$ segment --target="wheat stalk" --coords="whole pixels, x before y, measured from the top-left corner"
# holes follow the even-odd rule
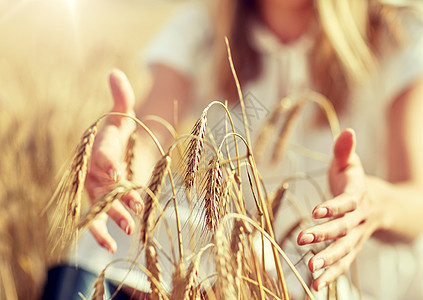
[[[315,299],[309,288],[302,278],[292,262],[290,260],[283,250],[280,247],[275,240],[275,238],[268,233],[259,225],[254,221],[246,216],[240,214],[233,213],[225,215],[225,219],[228,220],[232,218],[240,219],[248,223],[261,233],[272,245],[277,252],[281,255],[299,281],[303,287],[308,296],[313,300]],[[223,221],[222,224],[218,227],[222,227]],[[285,299],[287,297],[284,295]]]
[[[308,100],[308,101],[315,102],[323,111],[324,112],[329,124],[332,134],[334,138],[338,136],[340,133],[340,126],[338,118],[335,110],[333,105],[331,101],[321,94],[317,92],[309,90],[304,93],[304,98]]]
[[[279,297],[273,292],[269,289],[265,287],[262,287],[263,289],[268,295],[272,297],[271,299],[279,300],[283,300]],[[248,277],[242,276],[241,278],[242,280],[254,285],[255,286],[259,286],[259,283],[257,281],[253,280],[252,279]]]
[[[125,155],[126,173],[126,177],[128,181],[132,181],[134,176],[133,163],[134,163],[135,151],[136,135],[136,131],[135,129],[129,137],[128,140],[126,147]]]

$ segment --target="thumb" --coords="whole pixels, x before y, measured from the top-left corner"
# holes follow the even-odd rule
[[[346,129],[340,134],[336,140],[334,147],[334,164],[338,170],[342,170],[349,166],[352,162],[353,157],[352,157],[355,152],[356,138],[354,130],[350,129]]]
[[[114,103],[112,110],[112,112],[116,112],[129,114],[135,116],[134,110],[135,98],[133,90],[126,76],[122,71],[115,69],[110,73],[109,77],[109,81]],[[119,124],[122,118],[118,117],[113,119]]]

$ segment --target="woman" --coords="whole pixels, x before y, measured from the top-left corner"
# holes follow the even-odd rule
[[[251,0],[246,1],[215,1],[209,11],[197,6],[181,14],[153,43],[148,57],[153,77],[153,85],[145,102],[134,111],[134,96],[127,80],[122,73],[115,71],[111,74],[110,83],[115,105],[112,110],[138,115],[156,114],[170,121],[173,117],[173,100],[177,99],[185,113],[189,107],[202,108],[206,102],[192,100],[227,99],[236,103],[236,90],[231,77],[222,36],[228,36],[244,92],[249,92],[269,111],[281,97],[299,95],[306,89],[317,90],[331,100],[340,118],[341,126],[353,128],[357,133],[349,129],[342,132],[336,140],[328,173],[330,191],[334,197],[315,206],[312,212],[313,218],[324,220],[321,224],[304,229],[298,236],[298,245],[334,241],[309,260],[309,271],[325,270],[312,284],[317,291],[348,270],[366,242],[372,237],[392,243],[399,240],[415,241],[423,231],[423,219],[419,216],[423,209],[423,159],[420,154],[423,144],[419,131],[423,126],[423,61],[419,56],[423,45],[420,31],[423,27],[419,12],[379,1],[335,0],[312,1],[308,0]],[[128,120],[113,117],[101,131],[95,141],[87,188],[92,199],[96,199],[105,188],[123,177],[118,158],[122,157],[124,143],[133,128]],[[327,150],[331,143],[328,137],[328,129],[321,115],[314,109],[306,115],[312,120],[296,130],[302,141],[312,148]],[[89,229],[100,245],[113,252],[119,247],[107,231],[105,215],[97,219]],[[107,214],[128,234],[134,230],[134,222],[121,203],[116,202]],[[138,194],[132,193],[121,201],[137,213],[141,212],[142,202]],[[408,296],[401,290],[383,297],[381,290],[389,291],[389,284],[381,282],[385,289],[377,289],[376,297],[383,299],[395,299]],[[258,118],[256,129],[264,122],[264,118]],[[210,78],[218,79],[211,85]]]

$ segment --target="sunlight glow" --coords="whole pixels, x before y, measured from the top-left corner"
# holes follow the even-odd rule
[[[30,2],[34,1],[32,0],[21,0],[19,1],[12,1],[13,5],[9,4],[7,4],[7,2],[0,5],[1,9],[0,11],[2,11],[5,13],[0,14],[0,22],[2,22],[6,21],[16,13],[20,11],[24,6]],[[9,7],[5,9],[1,6],[7,6],[5,5],[9,5]]]
[[[81,62],[83,58],[82,55],[82,42],[79,33],[79,26],[77,10],[77,0],[64,0],[66,3],[67,7],[68,7],[72,33],[76,55],[79,61]]]

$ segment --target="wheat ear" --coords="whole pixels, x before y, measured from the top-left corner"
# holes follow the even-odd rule
[[[272,211],[271,209],[273,220],[276,219],[280,207],[282,203],[283,198],[286,192],[289,187],[289,185],[287,182],[283,182],[278,188],[275,192],[270,202]]]
[[[94,283],[94,293],[91,299],[92,300],[103,300],[104,292],[105,291],[104,284],[105,275],[106,269],[107,267],[103,269],[103,270],[97,279]]]
[[[217,274],[216,288],[216,292],[221,295],[221,299],[237,299],[237,295],[235,285],[235,281],[233,275],[233,267],[231,263],[231,259],[229,247],[228,242],[224,233],[223,226],[221,225],[216,228],[214,239],[214,257]]]
[[[133,165],[135,154],[136,135],[136,131],[135,129],[129,137],[128,140],[126,147],[125,156],[126,171],[127,175],[126,177],[128,181],[132,181],[134,176],[134,172]]]
[[[205,189],[205,195],[203,201],[206,226],[210,231],[214,231],[218,225],[219,220],[222,214],[223,208],[223,192],[224,190],[222,186],[222,172],[219,161],[218,156],[214,156],[210,161],[205,180],[206,180]]]
[[[288,113],[279,134],[279,138],[273,152],[272,157],[272,161],[275,162],[279,160],[285,151],[286,145],[289,139],[295,121],[299,115],[306,101],[300,100],[294,105]]]
[[[291,104],[291,98],[286,97],[281,99],[273,110],[270,116],[266,121],[265,125],[258,135],[255,143],[254,154],[257,162],[260,160],[266,148],[267,142],[270,136],[274,130],[282,113],[286,111],[290,108]]]
[[[251,232],[246,228],[245,223],[241,220],[236,219],[234,222],[234,226],[231,235],[230,249],[232,254],[232,263],[234,267],[234,274],[233,274],[238,293],[239,298],[242,291],[241,286],[241,280],[243,268],[244,263],[243,262],[244,254],[245,256],[244,249],[244,239],[245,233]]]
[[[163,288],[161,285],[162,280],[161,279],[161,272],[158,260],[157,252],[151,238],[147,240],[145,256],[146,258],[146,266],[149,271],[148,277],[151,285],[151,294],[150,299],[155,300],[159,300],[163,299],[162,294]]]
[[[204,141],[207,122],[207,110],[204,110],[200,118],[196,123],[193,128],[191,132],[191,137],[185,154],[187,159],[184,175],[184,183],[187,190],[190,190],[194,184],[195,175],[199,168],[199,165],[204,145]]]
[[[81,206],[81,201],[88,164],[94,140],[97,130],[98,121],[97,121],[89,127],[82,136],[81,140],[76,149],[70,169],[65,173],[60,182],[58,187],[51,200],[57,202],[56,210],[54,211],[51,230],[50,231],[50,239],[54,238],[52,235],[55,229],[61,228],[61,233],[62,247],[72,240],[77,231],[77,225],[79,221]]]
[[[140,238],[142,243],[146,243],[146,236],[154,225],[155,221],[155,217],[154,200],[151,195],[157,196],[160,192],[162,186],[171,161],[169,154],[165,154],[156,164],[153,170],[151,178],[148,187],[151,193],[145,193],[144,202],[144,211],[143,216],[141,222],[141,236]]]
[[[173,289],[170,298],[172,300],[185,300],[196,299],[197,294],[196,283],[198,279],[199,256],[197,255],[198,258],[192,260],[189,266],[186,274],[181,270],[177,271],[174,275],[175,280],[173,282]]]
[[[180,261],[177,265],[173,274],[172,279],[172,291],[170,297],[171,300],[178,300],[185,299],[184,297],[185,283],[185,270],[183,265]]]

